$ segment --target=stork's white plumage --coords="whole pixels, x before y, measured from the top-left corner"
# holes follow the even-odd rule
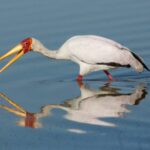
[[[17,52],[18,54],[7,64],[0,70],[0,72],[4,71],[5,69],[20,57],[24,54],[31,50],[38,52],[42,54],[51,58],[60,59],[70,60],[76,63],[80,66],[80,72],[79,70],[78,80],[82,80],[82,77],[87,74],[94,71],[103,70],[111,81],[113,79],[111,75],[107,70],[114,68],[123,67],[131,67],[135,69],[136,71],[141,72],[145,69],[149,71],[149,68],[147,67],[139,56],[129,50],[129,49],[114,41],[103,37],[91,35],[83,35],[81,36],[75,36],[66,41],[58,50],[49,50],[38,40],[34,38],[28,38],[24,40],[18,45],[10,51],[1,57],[0,56],[0,60],[2,60],[7,57]]]

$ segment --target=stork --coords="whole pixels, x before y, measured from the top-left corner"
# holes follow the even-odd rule
[[[103,70],[106,75],[107,75],[109,80],[113,80],[113,79],[112,75],[107,71],[110,69],[122,67],[128,67],[126,68],[132,67],[135,71],[139,72],[143,72],[145,68],[148,72],[150,69],[146,66],[141,57],[140,57],[129,49],[118,43],[110,39],[104,37],[92,35],[79,35],[81,36],[76,36],[72,37],[65,42],[58,50],[50,50],[45,47],[40,41],[34,38],[27,38],[21,42],[7,53],[0,57],[0,61],[11,55],[16,54],[14,58],[9,61],[0,71],[0,73],[4,71],[4,70],[18,59],[23,55],[30,51],[37,52],[42,54],[50,58],[65,60],[70,60],[78,64],[80,68],[79,73],[77,79],[78,81],[82,81],[83,77],[89,73],[100,70]]]

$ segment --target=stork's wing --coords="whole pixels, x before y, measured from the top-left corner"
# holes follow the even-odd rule
[[[70,39],[70,41],[68,41],[69,50],[70,50],[72,56],[76,58],[85,63],[92,64],[101,64],[127,66],[130,64],[131,54],[131,52],[127,48],[116,42],[102,37],[94,36],[78,36],[78,37]]]

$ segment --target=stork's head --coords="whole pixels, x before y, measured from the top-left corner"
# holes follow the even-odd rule
[[[34,44],[36,40],[32,38],[27,38],[22,41],[12,49],[8,52],[2,56],[0,57],[0,61],[1,61],[6,58],[14,54],[17,54],[3,67],[0,71],[1,72],[2,72],[9,66],[17,60],[22,56],[33,49],[33,46],[36,44]]]

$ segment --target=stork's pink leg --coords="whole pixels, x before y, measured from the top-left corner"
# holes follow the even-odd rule
[[[83,85],[82,81],[83,77],[82,75],[78,75],[77,79],[76,79],[79,86],[81,88]]]
[[[106,70],[104,70],[105,75],[106,74],[110,81],[114,80],[113,79],[112,75]]]
[[[78,81],[82,81],[83,77],[82,75],[78,75],[77,79],[76,80]]]

